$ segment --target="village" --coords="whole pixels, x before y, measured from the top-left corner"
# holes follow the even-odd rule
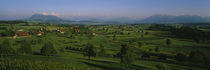
[[[38,27],[40,28],[32,29],[28,29],[20,28],[13,30],[15,31],[14,34],[15,32],[14,36],[12,36],[13,39],[26,37],[37,36],[39,37],[45,34],[45,32],[54,32],[62,34],[66,34],[66,32],[71,33],[73,32],[78,33],[88,33],[94,35],[96,35],[96,32],[92,32],[87,30],[82,30],[82,31],[77,27],[68,27],[70,28],[62,27]]]

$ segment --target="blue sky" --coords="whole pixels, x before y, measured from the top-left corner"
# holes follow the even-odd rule
[[[34,14],[38,13],[41,14],[41,13],[46,14],[51,14],[56,15],[62,18],[69,19],[67,18],[77,16],[84,17],[110,17],[110,18],[115,17],[119,17],[140,18],[144,18],[153,15],[159,14],[176,15],[193,15],[206,16],[210,16],[210,0],[0,0],[0,19],[4,20],[5,19],[20,19],[29,17]]]

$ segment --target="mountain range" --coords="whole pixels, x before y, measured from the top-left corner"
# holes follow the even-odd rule
[[[39,14],[35,14],[33,15],[29,18],[26,19],[26,21],[40,23],[56,23],[54,24],[59,23],[65,23],[74,22],[70,20],[64,20],[56,16],[52,15],[45,15]]]
[[[91,23],[105,23],[103,24],[111,22],[114,23],[121,23],[119,24],[124,23],[210,23],[210,17],[204,17],[193,15],[174,16],[166,15],[155,15],[142,19],[123,18],[91,18],[85,17],[87,18],[81,17],[82,18],[77,17],[75,21],[75,19],[69,20],[65,20],[53,15],[45,15],[39,14],[35,14],[30,17],[31,18],[26,19],[26,21],[33,22],[42,23],[46,23],[67,24],[75,23],[82,24],[84,23],[85,25],[86,22]]]
[[[209,23],[210,21],[210,17],[204,17],[193,15],[189,15],[177,16],[163,15],[155,15],[151,16],[142,20],[141,20],[138,22],[145,23]]]

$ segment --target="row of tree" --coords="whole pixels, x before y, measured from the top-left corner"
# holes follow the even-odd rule
[[[193,40],[198,43],[200,43],[202,41],[208,41],[210,38],[210,31],[204,31],[197,28],[194,28],[187,26],[178,27],[170,26],[162,24],[155,24],[157,25],[153,25],[148,28],[151,30],[157,30],[166,31],[170,31],[171,34],[178,38],[192,39]]]
[[[123,44],[121,45],[121,49],[119,53],[117,53],[117,57],[120,57],[120,62],[125,65],[127,66],[131,65],[133,61],[134,61],[138,58],[139,54],[143,54],[141,56],[141,58],[147,58],[147,59],[151,57],[151,56],[156,57],[157,57],[157,59],[162,60],[160,61],[164,61],[168,62],[167,61],[171,62],[171,60],[171,59],[176,60],[177,63],[181,64],[194,65],[202,67],[207,67],[209,65],[209,61],[210,61],[206,55],[201,51],[191,51],[189,55],[181,54],[183,53],[177,53],[174,57],[174,55],[165,54],[161,53],[156,53],[148,52],[139,50],[131,44],[127,43],[129,44]],[[156,46],[155,51],[158,52],[159,50],[158,46],[157,48]],[[166,43],[168,42],[168,44],[170,39],[168,39],[167,38]],[[137,52],[141,51],[141,53],[139,53]],[[152,59],[156,59],[156,58],[152,58]],[[168,60],[169,58],[170,60]],[[139,51],[136,51],[137,50]]]
[[[191,39],[198,43],[201,41],[208,41],[210,38],[210,32],[206,32],[198,29],[196,28],[186,27],[183,27],[179,28],[171,28],[171,31],[170,29],[171,34],[175,35],[175,36],[180,38]]]
[[[26,55],[27,54],[31,54],[32,52],[31,42],[26,40],[24,40],[24,42],[17,50],[16,52],[12,47],[12,45],[9,39],[7,39],[3,40],[3,41],[0,45],[0,54],[2,57],[5,56],[19,54]],[[57,51],[53,44],[50,42],[48,42],[44,44],[40,51],[40,54],[47,56],[52,56],[58,53],[57,52]]]

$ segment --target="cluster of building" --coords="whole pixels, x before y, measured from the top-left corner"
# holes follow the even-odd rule
[[[44,34],[43,29],[41,28],[38,30],[32,30],[28,32],[23,29],[17,29],[15,32],[15,36],[14,34],[13,38],[17,38],[28,37],[34,35],[40,36]]]
[[[39,28],[41,29],[33,30],[28,30],[30,31],[23,29],[17,29],[15,32],[15,36],[14,34],[13,38],[17,38],[28,37],[33,35],[40,36],[44,34],[44,32],[43,28]],[[44,29],[50,32],[57,32],[63,34],[67,33],[66,32],[60,28],[46,28],[48,29]],[[72,27],[69,29],[73,30],[78,33],[81,32],[79,28],[74,28]],[[96,33],[95,32],[91,32],[92,35],[96,35]]]

